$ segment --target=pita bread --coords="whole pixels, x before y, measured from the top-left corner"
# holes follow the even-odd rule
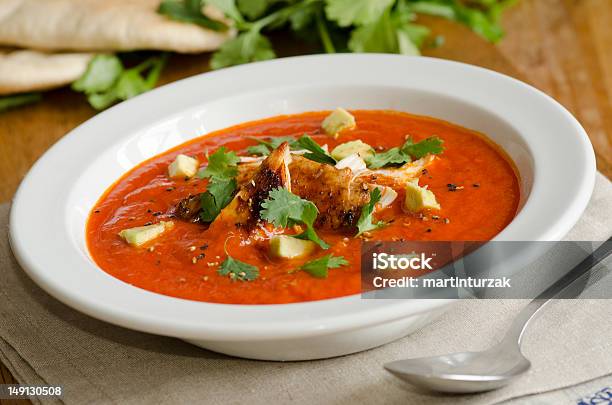
[[[86,53],[48,54],[42,52],[23,50],[0,52],[0,95],[43,90],[59,87],[70,83],[79,78],[85,71],[89,62],[94,54]]]
[[[156,12],[161,0],[0,0],[0,44],[24,48],[59,51],[122,51],[147,49],[172,51],[184,53],[196,53],[214,50],[235,33],[231,30],[222,34],[193,24],[174,21]]]

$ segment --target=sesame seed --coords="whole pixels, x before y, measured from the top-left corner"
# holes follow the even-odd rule
[[[436,215],[432,215],[432,219],[435,220],[439,220],[440,218],[440,217]]]
[[[450,223],[450,219],[448,218],[444,218],[444,223],[446,224]]]
[[[153,252],[155,250],[155,246],[150,246],[148,249],[149,252]]]
[[[189,251],[193,251],[192,252],[196,250],[196,247],[194,246],[190,246],[189,249]]]
[[[208,276],[204,276],[203,278],[202,276],[203,281],[208,281],[209,277]]]
[[[349,238],[348,237],[344,237],[343,240],[345,243],[349,242]]]
[[[186,282],[186,279],[183,277],[179,278],[178,281],[182,283]]]
[[[198,259],[195,257],[192,258],[192,263],[195,264],[197,263]]]

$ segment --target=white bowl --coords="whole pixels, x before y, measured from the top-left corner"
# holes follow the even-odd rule
[[[99,269],[87,253],[84,230],[89,211],[103,192],[121,175],[139,163],[189,139],[234,124],[270,116],[343,107],[351,109],[394,109],[441,118],[484,133],[508,152],[520,170],[522,195],[519,214],[495,239],[500,240],[558,240],[566,234],[582,214],[593,190],[595,170],[594,154],[586,134],[577,121],[553,99],[520,81],[477,67],[436,59],[390,55],[345,55],[297,57],[252,64],[195,76],[160,88],[113,107],[79,126],[57,143],[33,166],[14,198],[10,220],[10,236],[13,250],[20,264],[35,282],[63,303],[94,317],[135,330],[181,338],[214,351],[250,358],[276,360],[303,360],[348,354],[384,344],[414,331],[442,312],[450,302],[443,300],[364,300],[358,295],[320,301],[292,304],[243,306],[197,302],[155,294],[126,284]]]

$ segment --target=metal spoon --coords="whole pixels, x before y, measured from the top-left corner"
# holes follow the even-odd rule
[[[612,253],[612,237],[590,255],[532,301],[516,317],[507,333],[499,344],[485,351],[479,352],[463,352],[431,357],[400,360],[384,364],[385,369],[399,378],[417,386],[435,391],[453,393],[472,393],[493,390],[507,385],[530,368],[531,364],[522,354],[520,348],[523,335],[529,323],[544,305],[560,294]]]

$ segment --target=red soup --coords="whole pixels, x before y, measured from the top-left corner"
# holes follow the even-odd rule
[[[503,151],[479,133],[437,119],[390,111],[351,111],[354,121],[335,133],[322,124],[330,112],[314,112],[269,118],[220,130],[188,142],[138,165],[109,188],[92,209],[86,230],[90,255],[105,272],[136,287],[169,296],[208,302],[238,304],[276,304],[317,300],[360,293],[360,244],[365,240],[490,240],[515,217],[519,200],[518,176],[513,165]],[[198,167],[200,174],[178,172],[171,178],[169,167],[180,154]],[[352,152],[358,139],[359,152],[344,160],[340,152]],[[375,190],[382,191],[383,198],[374,204]],[[273,246],[272,240],[282,235],[283,243]],[[306,212],[315,205],[315,221]],[[124,230],[134,228],[132,240]],[[337,160],[347,167],[336,169]],[[335,148],[350,141],[349,147]]]

